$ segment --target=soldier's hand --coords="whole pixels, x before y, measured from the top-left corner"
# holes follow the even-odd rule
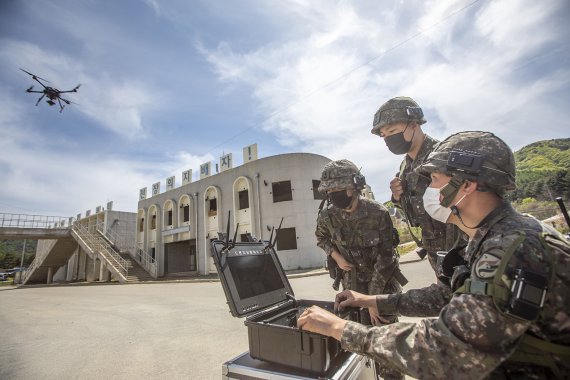
[[[356,292],[352,290],[345,290],[342,292],[337,294],[335,298],[334,310],[336,312],[350,306],[355,307],[376,308],[376,299],[374,295],[366,295]]]
[[[386,324],[390,322],[390,321],[380,316],[376,307],[371,307],[368,309],[370,316],[373,325],[377,325]]]
[[[353,265],[344,259],[344,258],[340,253],[335,250],[331,251],[331,256],[335,261],[339,267],[340,268],[345,271],[349,271],[352,269]]]
[[[401,196],[403,192],[403,188],[401,179],[397,177],[394,177],[390,182],[390,187],[394,200],[399,201]]]
[[[312,306],[305,310],[297,320],[297,326],[301,329],[308,331],[313,332],[332,337],[340,341],[341,339],[342,332],[347,322],[346,320],[342,319],[331,313],[317,306]]]

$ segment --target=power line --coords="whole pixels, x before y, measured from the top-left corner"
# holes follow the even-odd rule
[[[315,89],[310,91],[296,101],[280,109],[273,112],[265,118],[258,124],[244,129],[236,134],[209,149],[204,154],[210,153],[215,149],[223,145],[259,125],[264,123],[285,111],[302,102],[317,93],[331,86],[341,80],[347,77],[356,71],[366,66],[411,41],[428,31],[438,26],[451,18],[476,4],[482,0],[474,0],[474,1],[442,18],[435,23],[424,29],[417,32],[411,36],[397,43],[380,54],[375,56],[359,65],[353,68],[336,78]]]

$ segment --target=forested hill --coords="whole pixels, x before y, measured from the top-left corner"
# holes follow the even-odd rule
[[[540,141],[528,145],[515,152],[517,185],[517,190],[513,197],[517,200],[521,200],[525,198],[534,198],[538,200],[553,200],[553,198],[560,196],[567,200],[570,199],[570,138],[559,139]]]

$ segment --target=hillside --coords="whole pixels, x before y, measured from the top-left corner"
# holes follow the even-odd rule
[[[570,138],[559,139],[540,141],[528,145],[515,152],[515,156],[517,171],[517,190],[512,199],[519,200],[526,198],[534,198],[538,200],[553,200],[553,198],[560,196],[567,200],[570,199]]]

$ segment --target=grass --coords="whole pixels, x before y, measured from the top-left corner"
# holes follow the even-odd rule
[[[398,248],[399,255],[402,256],[408,253],[416,250],[417,246],[418,245],[414,242],[407,242],[409,243],[404,243],[399,245]]]

